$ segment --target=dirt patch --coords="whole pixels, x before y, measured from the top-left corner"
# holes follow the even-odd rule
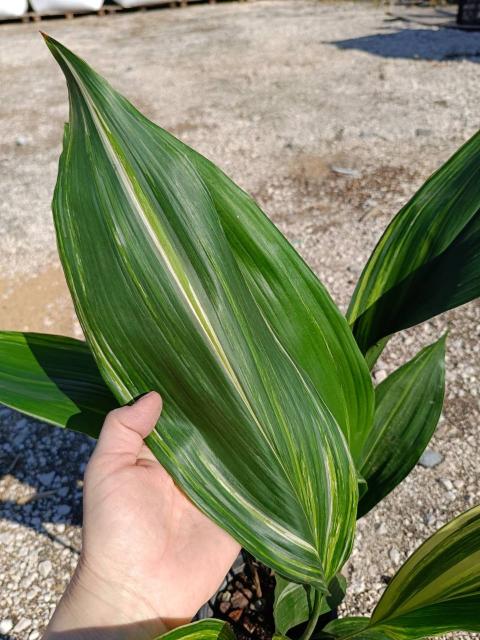
[[[4,330],[9,330],[52,333],[77,337],[81,337],[82,333],[74,312],[72,300],[62,270],[60,266],[49,266],[32,277],[14,278],[0,280],[0,327]]]

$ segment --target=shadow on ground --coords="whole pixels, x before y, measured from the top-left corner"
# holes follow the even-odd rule
[[[328,43],[344,50],[359,50],[378,56],[386,58],[393,58],[436,61],[463,60],[467,59],[476,62],[480,62],[480,32],[473,33],[452,29],[408,28],[400,28],[396,31],[390,30],[384,33],[379,33],[361,37],[343,40],[332,41]]]
[[[56,525],[80,525],[82,521],[82,498],[83,472],[94,446],[94,440],[84,435],[50,426],[25,417],[0,405],[0,520],[5,520],[29,528],[75,552],[80,551],[56,534],[62,529]]]

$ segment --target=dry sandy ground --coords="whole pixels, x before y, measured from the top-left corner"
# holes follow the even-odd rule
[[[326,4],[308,0],[268,0],[243,4],[228,4],[45,23],[42,27],[90,61],[150,117],[217,162],[255,196],[327,285],[344,309],[363,264],[389,219],[432,171],[479,127],[480,34],[465,34],[450,30],[439,31],[387,21],[384,10],[367,4]],[[65,83],[33,24],[0,26],[0,229],[0,328],[79,334],[58,263],[49,208],[67,105]],[[456,514],[480,501],[478,376],[479,372],[480,306],[475,302],[391,341],[377,377],[396,367],[449,326],[447,400],[444,415],[431,447],[443,456],[443,462],[431,470],[418,466],[404,484],[359,524],[358,544],[347,569],[352,579],[345,607],[350,612],[369,612],[399,563],[426,537]],[[81,476],[93,444],[78,435],[63,433],[0,408],[0,629],[6,638],[38,638],[77,561],[81,512]],[[353,175],[337,174],[331,167],[352,169]]]

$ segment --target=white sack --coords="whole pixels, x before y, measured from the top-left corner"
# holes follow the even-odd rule
[[[30,0],[32,7],[37,13],[42,14],[67,13],[72,12],[95,11],[101,8],[104,0]],[[4,0],[0,0],[1,3]]]
[[[27,12],[28,5],[26,0],[0,0],[0,18],[12,18],[19,17],[23,15]]]

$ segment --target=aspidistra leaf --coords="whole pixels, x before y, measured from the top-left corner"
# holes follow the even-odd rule
[[[119,405],[104,382],[88,347],[84,342],[61,336],[31,333],[9,332],[0,332],[0,402],[12,408],[57,426],[69,428],[97,438],[107,412]]]
[[[290,629],[308,620],[312,613],[314,593],[310,586],[288,581],[280,576],[276,576],[275,595],[273,610],[276,631],[283,635],[287,634]]]
[[[235,640],[235,636],[229,624],[223,621],[214,619],[207,619],[179,627],[171,631],[156,638],[156,640]]]
[[[348,318],[359,346],[365,354],[382,338],[467,302],[480,295],[480,133],[477,133],[464,145],[437,171],[430,178],[396,216],[387,228],[369,259],[355,290],[348,313]]]
[[[452,631],[480,632],[480,505],[457,517],[434,534],[415,551],[391,580],[370,619],[343,620],[327,625],[325,631],[337,638],[348,638],[352,640],[413,640]]]
[[[480,522],[480,505],[457,517],[434,534],[413,553],[389,584],[372,615],[370,627],[382,629],[395,640],[408,640],[451,631],[480,631]]]
[[[251,198],[211,162],[163,130],[166,140],[189,158],[203,179],[214,204],[227,240],[244,278],[263,316],[290,355],[309,377],[341,427],[349,444],[350,452],[356,462],[371,427],[374,408],[374,398],[371,378],[368,369],[347,322],[321,283],[291,245]]]
[[[285,635],[293,628],[309,620],[312,615],[314,604],[314,590],[309,586],[291,582],[277,575],[276,577],[275,596],[273,611],[276,631]],[[321,615],[337,608],[344,598],[347,586],[345,577],[341,574],[337,574],[330,582],[328,586],[329,594],[322,594],[322,602],[317,612]]]
[[[375,419],[360,460],[360,473],[367,483],[367,490],[361,495],[358,508],[359,517],[364,515],[400,483],[417,463],[433,434],[441,414],[445,385],[445,336],[439,340],[425,348],[411,360],[395,371],[376,387],[375,393],[376,399]]]
[[[200,508],[258,558],[288,578],[311,584],[321,591],[345,561],[352,544],[357,497],[356,474],[342,431],[308,376],[292,358],[259,309],[230,248],[206,183],[186,154],[172,144],[169,136],[139,113],[85,63],[51,38],[46,41],[66,75],[70,97],[70,122],[66,128],[53,209],[61,259],[80,322],[102,375],[121,403],[156,388],[164,398],[163,416],[147,443],[170,474]]]
[[[352,636],[357,640],[361,640],[362,638],[361,632],[367,627],[370,619],[366,617],[356,617],[340,618],[332,621],[320,632],[313,635],[313,640],[327,640],[330,638],[342,638]],[[365,640],[370,640],[369,636],[365,636]],[[387,640],[383,638],[378,638],[378,640]]]

